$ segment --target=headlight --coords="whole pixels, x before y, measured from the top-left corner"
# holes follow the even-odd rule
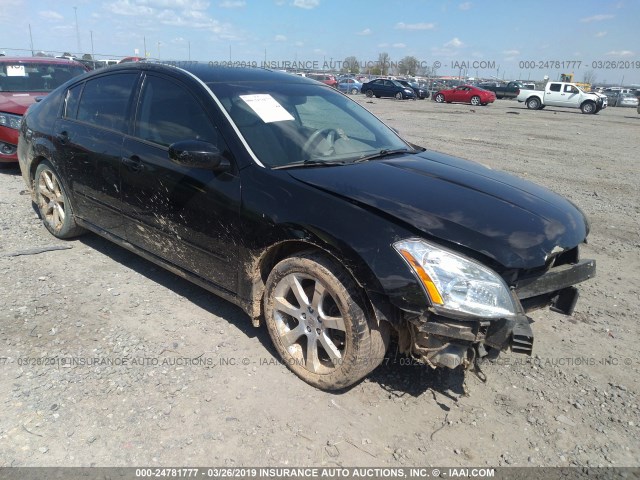
[[[498,318],[511,317],[516,314],[516,307],[506,283],[497,273],[477,262],[420,239],[409,239],[396,242],[393,246],[407,262],[414,273],[419,278],[436,310],[447,310],[487,318]]]
[[[22,116],[5,113],[0,113],[0,125],[3,126],[14,129],[19,130]]]
[[[404,92],[407,93],[413,93],[413,90],[409,89],[404,89]]]

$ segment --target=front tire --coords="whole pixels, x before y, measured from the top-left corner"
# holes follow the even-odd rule
[[[594,102],[589,101],[585,102],[581,105],[581,110],[583,114],[592,114],[596,113],[596,106]]]
[[[373,91],[369,89],[369,90],[366,91],[365,94],[367,98],[372,98],[373,96]]]
[[[307,383],[324,390],[335,390],[347,387],[362,379],[382,362],[389,339],[389,331],[386,323],[380,329],[371,315],[367,311],[364,295],[346,271],[324,256],[316,253],[306,253],[285,259],[275,266],[267,280],[264,299],[265,318],[268,330],[275,347],[286,366]]]
[[[471,105],[476,106],[480,105],[481,104],[481,100],[479,96],[473,96],[470,101]]]
[[[403,98],[403,94],[400,92],[398,92],[395,94],[395,98],[398,100],[402,100]]]
[[[354,95],[358,94],[359,92],[360,91],[356,88],[352,88],[351,90],[351,94]]]
[[[56,172],[49,162],[44,161],[37,167],[34,180],[35,200],[39,213],[44,225],[52,235],[60,239],[66,239],[74,237],[84,232],[82,228],[77,225],[75,219],[69,198],[63,185],[60,181]]]

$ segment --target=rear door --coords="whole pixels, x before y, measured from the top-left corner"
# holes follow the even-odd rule
[[[563,106],[564,104],[563,100],[562,83],[549,83],[545,91],[544,102],[546,105],[555,106]]]
[[[64,167],[75,201],[75,214],[93,224],[118,236],[124,237],[121,213],[122,207],[120,196],[120,159],[124,133],[128,128],[128,116],[131,106],[134,89],[139,77],[138,72],[120,72],[99,76],[74,86],[66,92],[63,114],[54,127],[55,136],[54,141],[61,156],[59,160]]]
[[[179,79],[155,73],[147,73],[143,81],[132,134],[125,138],[122,154],[122,189],[127,241],[188,271],[202,277],[231,292],[236,290],[239,235],[238,230],[240,203],[240,179],[235,169],[219,173],[204,168],[188,168],[169,161],[167,148],[176,141],[191,139],[213,143],[233,163],[233,159],[218,128],[212,110],[217,108],[202,95],[194,95],[193,90]]]

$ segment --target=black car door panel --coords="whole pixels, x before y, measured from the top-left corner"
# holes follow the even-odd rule
[[[237,278],[238,233],[237,229],[240,207],[240,179],[232,169],[222,172],[201,168],[188,168],[169,161],[168,146],[176,141],[192,139],[214,143],[225,156],[231,156],[222,137],[200,102],[180,83],[162,76],[148,75],[144,82],[135,122],[134,135],[125,137],[121,158],[122,202],[126,228],[126,237],[129,242],[165,259],[230,291],[235,291]]]

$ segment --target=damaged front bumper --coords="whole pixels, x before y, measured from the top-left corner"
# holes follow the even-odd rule
[[[555,267],[541,275],[524,278],[518,281],[511,291],[518,309],[515,316],[510,318],[488,319],[468,317],[454,318],[442,316],[432,312],[408,319],[408,327],[409,335],[401,339],[401,349],[408,352],[415,358],[433,367],[442,366],[453,369],[461,365],[466,368],[470,366],[476,358],[506,350],[510,347],[512,352],[531,355],[534,337],[530,324],[532,320],[525,313],[534,309],[548,306],[554,311],[570,316],[577,302],[578,292],[574,285],[589,279],[595,275],[595,260],[582,260],[574,264]]]

